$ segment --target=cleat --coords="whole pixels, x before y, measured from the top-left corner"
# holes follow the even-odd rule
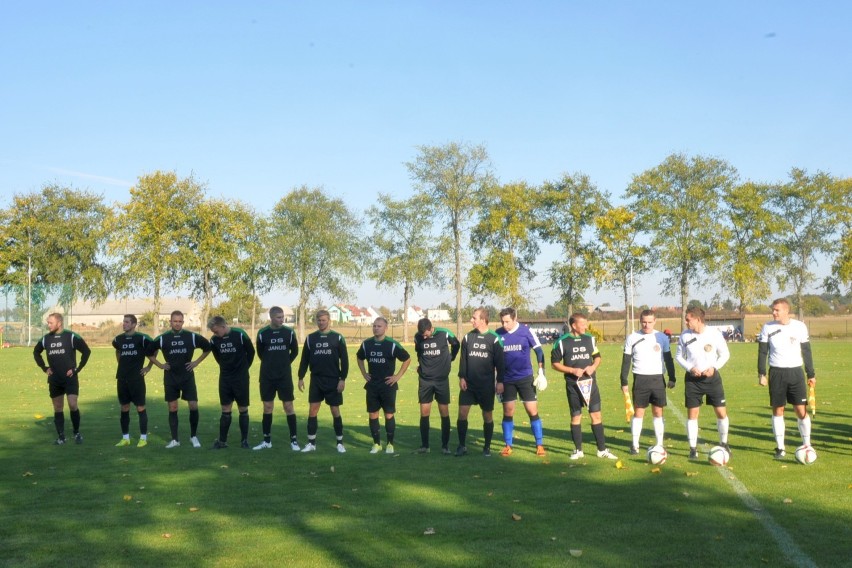
[[[250,449],[250,446],[247,440],[242,440],[240,445],[241,449]]]
[[[377,443],[374,443],[371,448],[370,452],[368,453],[373,454],[377,454],[381,452],[382,450],[381,445]]]
[[[180,441],[174,439],[166,445],[166,449],[170,449],[175,448],[180,446]]]
[[[578,460],[584,458],[585,456],[583,451],[578,449],[575,449],[569,457],[570,460]]]
[[[597,451],[597,457],[602,458],[613,460],[617,460],[619,458],[618,457],[605,448],[606,449]]]
[[[452,453],[449,449],[448,447],[444,446],[441,450],[442,455],[452,455]]]
[[[228,448],[228,446],[226,442],[222,442],[218,439],[214,441],[212,448],[217,450],[220,449],[224,449]]]
[[[385,452],[387,454],[394,454],[395,452],[395,450],[393,444],[389,443],[386,445]]]
[[[301,450],[303,453],[316,451],[316,446],[313,442],[308,442]]]
[[[732,455],[732,451],[728,443],[721,443],[720,446],[726,450],[730,456]]]
[[[202,446],[200,442],[196,436],[192,436],[190,440],[193,447],[196,448],[201,448]]]
[[[543,445],[537,445],[536,450],[536,455],[539,456],[546,456],[546,451]]]
[[[74,439],[76,444],[78,444],[78,445],[83,443],[83,438],[80,432],[74,434]]]
[[[115,443],[115,447],[124,447],[132,445],[130,439],[126,438],[122,438],[116,445]]]
[[[774,455],[774,459],[779,460],[783,460],[786,456],[786,451],[780,448],[776,448],[775,451]]]
[[[427,454],[431,451],[429,447],[425,446],[422,446],[416,450],[416,453],[421,454]]]
[[[346,453],[346,450],[342,442],[340,442],[336,445],[336,449],[338,453]]]
[[[492,455],[490,449],[491,448],[484,448],[483,451],[483,456],[486,457],[491,457]]]
[[[270,449],[272,448],[272,444],[271,442],[263,441],[258,445],[253,448],[253,450],[257,450]]]
[[[467,448],[464,446],[459,445],[461,446],[458,446],[456,451],[455,454],[456,457],[461,457],[467,454]]]
[[[697,448],[693,447],[691,447],[689,453],[688,459],[693,460],[697,460],[698,458],[698,453]]]
[[[140,439],[137,444],[137,448],[141,448],[147,446],[148,442],[147,439]]]
[[[511,456],[513,451],[513,450],[512,446],[506,445],[501,451],[501,456],[506,457]]]
[[[66,442],[66,440],[64,436],[60,436],[54,441],[54,445],[64,445]]]
[[[631,447],[629,451],[629,455],[634,455],[634,456],[639,454],[639,448],[637,447],[631,446]]]
[[[297,441],[295,440],[291,440],[290,444],[291,450],[297,452],[301,451],[301,449]],[[270,444],[271,446],[271,441]]]

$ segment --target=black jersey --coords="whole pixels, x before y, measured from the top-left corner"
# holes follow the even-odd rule
[[[148,356],[155,352],[154,340],[147,335],[139,332],[135,332],[131,334],[123,333],[115,337],[112,342],[112,345],[116,351],[118,363],[116,374],[116,379],[124,379],[141,378],[140,372],[143,367]]]
[[[292,379],[291,364],[299,353],[297,338],[294,330],[284,325],[275,329],[268,325],[258,332],[256,344],[257,355],[261,361],[260,368],[260,381],[276,381]]]
[[[474,329],[468,333],[462,338],[459,368],[459,377],[464,378],[467,382],[475,384],[490,385],[494,383],[496,374],[496,381],[502,384],[504,371],[504,355],[502,338],[498,334],[491,330],[480,332]]]
[[[194,377],[194,371],[186,369],[186,364],[192,361],[195,350],[199,349],[204,352],[208,352],[212,349],[212,345],[205,337],[193,332],[183,330],[179,332],[170,331],[162,334],[155,339],[155,350],[160,350],[163,354],[165,362],[169,364],[170,369],[164,372],[166,378],[171,377],[180,381]]]
[[[250,339],[244,330],[232,326],[228,333],[221,337],[215,335],[210,339],[213,347],[213,355],[220,367],[220,378],[225,379],[246,377],[255,355],[255,349]]]
[[[401,344],[390,338],[386,337],[380,341],[373,338],[363,341],[356,354],[358,359],[367,361],[371,381],[383,384],[386,379],[395,374],[396,361],[404,362],[410,359],[410,355]]]
[[[556,342],[553,347],[551,355],[551,362],[556,362],[561,363],[570,368],[585,368],[594,364],[594,358],[600,358],[600,354],[594,338],[591,334],[585,333],[581,335],[575,335],[570,332],[561,336]],[[563,373],[566,380],[577,380],[577,376],[567,373]]]
[[[84,368],[92,352],[85,341],[77,334],[67,330],[64,330],[56,334],[46,334],[34,347],[33,354],[37,365],[45,372],[50,368],[53,376],[66,377],[68,370],[74,370],[75,374]],[[78,366],[76,354],[77,350],[82,355]],[[45,364],[42,353],[47,351],[47,364]]]
[[[329,330],[324,332],[316,331],[307,337],[302,351],[298,374],[299,378],[303,378],[310,368],[311,376],[330,377],[338,378],[342,380],[346,380],[349,368],[348,352],[343,334]]]
[[[420,377],[426,380],[444,379],[448,377],[451,369],[451,364],[458,354],[460,347],[458,339],[448,330],[444,328],[434,328],[432,335],[428,338],[424,338],[419,332],[415,336],[415,349],[418,359]]]

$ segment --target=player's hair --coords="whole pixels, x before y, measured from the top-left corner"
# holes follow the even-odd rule
[[[326,316],[330,318],[330,312],[325,309],[321,309],[316,312],[315,316],[315,320],[322,316]]]
[[[423,318],[418,321],[417,326],[418,333],[422,334],[426,331],[433,329],[433,326],[431,320],[427,318]]]
[[[65,323],[64,322],[64,318],[63,314],[57,312],[53,312],[55,313],[48,314],[47,318],[51,318],[51,317],[58,321],[61,324]]]
[[[130,320],[133,325],[137,325],[138,321],[137,317],[133,314],[125,314],[122,318]]]
[[[278,306],[274,306],[269,309],[269,316],[271,317],[277,314],[283,314],[284,312],[282,308]]]
[[[573,313],[569,318],[569,325],[572,325],[576,323],[580,319],[588,321],[588,317],[584,314],[580,313]]]
[[[479,313],[480,317],[487,323],[489,322],[489,318],[490,314],[488,309],[484,307],[479,307],[474,310],[473,314]]]
[[[508,315],[513,319],[511,320],[516,320],[517,318],[517,311],[512,307],[507,307],[502,309],[499,313],[499,314],[501,318]]]
[[[175,316],[179,316],[184,317],[184,313],[182,311],[178,310],[174,310],[170,315],[170,318]]]
[[[697,319],[703,323],[705,320],[706,313],[704,309],[699,306],[695,305],[690,307],[686,309],[686,314],[691,316]]]
[[[377,316],[379,317],[375,318],[374,323],[381,320],[382,321],[386,324],[384,325],[388,325],[388,320],[383,316]]]
[[[773,301],[771,305],[774,308],[776,305],[785,304],[788,309],[789,310],[791,306],[789,301],[785,298],[778,298]]]
[[[641,311],[640,315],[640,319],[644,317],[656,317],[654,310],[648,309],[646,309]]]
[[[213,327],[222,326],[227,326],[227,321],[224,317],[220,315],[216,315],[209,318],[207,325],[208,329],[212,330]]]

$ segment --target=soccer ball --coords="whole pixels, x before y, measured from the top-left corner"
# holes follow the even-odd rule
[[[727,464],[730,458],[730,454],[724,447],[720,446],[714,446],[710,451],[708,457],[710,463],[716,466],[723,466]]]
[[[817,454],[812,447],[807,445],[804,445],[797,448],[795,452],[795,459],[800,463],[804,465],[810,465],[814,463],[817,458]]]
[[[648,462],[654,465],[661,465],[665,463],[667,459],[667,452],[663,446],[657,445],[649,448],[647,452],[647,458]]]

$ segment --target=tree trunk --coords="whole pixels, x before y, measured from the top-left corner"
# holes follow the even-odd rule
[[[454,250],[455,268],[456,311],[457,311],[456,319],[457,331],[457,336],[462,337],[462,288],[461,265],[461,236],[457,220],[453,222],[453,232],[455,244]]]
[[[689,291],[688,274],[686,267],[682,268],[680,285],[681,307],[681,332],[684,330],[685,320]]]
[[[631,326],[630,317],[630,309],[629,288],[629,284],[627,278],[624,278],[622,281],[625,312],[624,324],[625,336],[625,340],[632,330],[628,330]]]
[[[410,284],[407,280],[404,286],[403,309],[403,343],[408,343],[409,341],[407,320],[407,316],[408,302],[411,288]]]

